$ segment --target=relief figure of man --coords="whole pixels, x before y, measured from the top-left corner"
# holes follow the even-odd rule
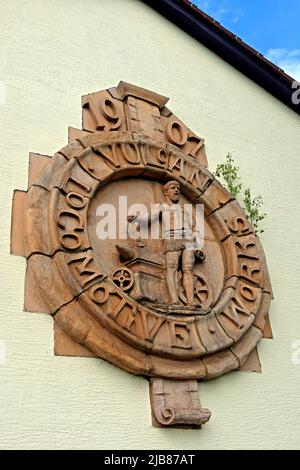
[[[151,212],[151,221],[148,214],[128,215],[128,222],[153,223],[160,217],[162,221],[162,235],[164,246],[164,250],[166,274],[166,282],[171,305],[179,305],[179,300],[178,292],[177,273],[181,262],[183,288],[186,296],[188,306],[194,306],[194,277],[193,270],[196,254],[200,261],[203,261],[205,256],[201,250],[196,247],[199,246],[199,234],[195,226],[190,204],[180,204],[180,184],[174,180],[164,185],[163,190],[165,198],[165,202],[161,204],[156,204],[156,210]]]

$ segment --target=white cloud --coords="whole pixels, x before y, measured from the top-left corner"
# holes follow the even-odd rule
[[[290,51],[289,56],[291,57],[295,57],[296,55],[296,57],[300,56],[300,49],[294,49]]]
[[[202,6],[200,5],[198,6],[204,9],[208,9],[210,7],[211,1],[212,0],[206,0],[202,2],[199,3],[203,5]]]
[[[271,60],[275,61],[283,58],[288,53],[287,49],[283,48],[271,49],[273,48],[269,49],[267,53],[267,57]]]
[[[214,18],[218,21],[230,28],[230,23],[233,25],[239,22],[239,21],[243,15],[243,10],[232,8],[230,0],[191,0],[195,5]],[[268,50],[266,55],[268,59],[283,69],[286,73],[300,82],[300,49],[272,48]]]
[[[229,1],[227,0],[191,0],[196,6],[215,19],[220,22],[226,21],[235,24],[239,21],[242,14],[242,11],[239,9],[232,8]]]
[[[229,13],[230,10],[226,8],[218,8],[220,9],[216,10],[215,14],[220,18],[225,17],[227,13]]]
[[[198,7],[200,9],[206,11],[208,10],[211,4],[211,0],[202,0],[204,1],[198,0],[192,0],[192,3]]]
[[[267,58],[273,62],[285,71],[289,75],[296,79],[296,80],[300,81],[300,49],[293,49],[289,50],[285,48],[277,48],[269,49],[267,53]]]
[[[241,16],[237,15],[233,17],[232,22],[234,24],[238,23],[240,19],[240,17]]]

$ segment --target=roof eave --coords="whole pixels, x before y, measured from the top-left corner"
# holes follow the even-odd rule
[[[191,5],[189,1],[185,0],[141,0],[147,4],[211,50],[246,76],[262,87],[286,105],[300,115],[300,104],[292,99],[295,90],[292,86],[295,80],[287,75],[278,67],[273,64],[252,48],[250,47],[229,31],[224,28],[210,17]]]

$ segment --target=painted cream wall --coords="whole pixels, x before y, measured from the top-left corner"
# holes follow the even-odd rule
[[[130,448],[186,449],[253,448],[300,448],[300,366],[292,363],[292,342],[300,339],[299,252],[300,223],[299,219],[300,121],[297,115],[172,24],[137,0],[0,0],[0,79],[5,80],[6,102],[0,105],[1,121],[0,133],[1,231],[0,407],[0,448],[64,449],[69,448]],[[171,97],[170,108],[197,133],[206,138],[208,156],[212,169],[230,150],[239,162],[244,181],[264,197],[268,217],[262,239],[268,259],[275,296],[271,309],[274,341],[263,340],[259,347],[264,374],[235,373],[199,386],[202,403],[213,411],[213,418],[201,431],[156,429],[151,426],[148,384],[145,379],[132,376],[101,360],[57,357],[53,356],[53,326],[51,316],[23,312],[25,260],[9,255],[10,219],[12,193],[15,188],[26,189],[29,150],[50,155],[66,144],[68,126],[80,127],[80,95],[116,85],[121,78]]]

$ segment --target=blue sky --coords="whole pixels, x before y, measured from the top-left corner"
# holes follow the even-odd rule
[[[282,68],[291,76],[300,81],[300,0],[190,0],[196,5],[246,42]]]

